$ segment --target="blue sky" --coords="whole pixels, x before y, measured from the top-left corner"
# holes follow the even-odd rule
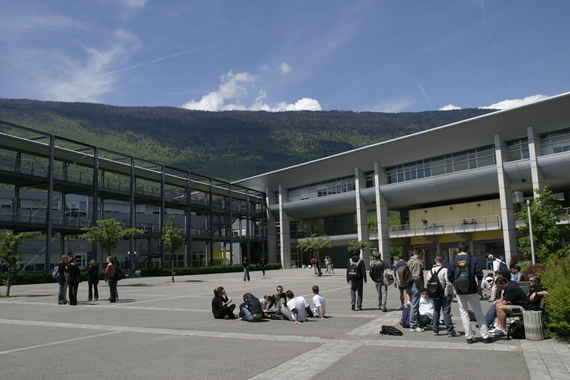
[[[279,111],[305,109],[392,112],[411,112],[454,108],[506,108],[570,91],[570,43],[570,1],[513,1],[453,0],[381,1],[291,0],[283,2],[248,0],[202,1],[180,0],[1,0],[0,5],[0,97],[101,103],[122,106],[170,106],[214,111],[236,109]]]

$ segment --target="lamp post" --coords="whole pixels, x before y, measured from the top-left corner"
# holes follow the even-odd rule
[[[535,260],[535,256],[533,236],[532,222],[531,213],[531,204],[530,199],[525,202],[523,193],[519,191],[514,191],[512,195],[513,204],[520,206],[527,206],[528,221],[530,238],[531,250],[532,262],[534,266],[536,264]]]

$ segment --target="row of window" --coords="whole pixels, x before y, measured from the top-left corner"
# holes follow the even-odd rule
[[[391,167],[386,169],[386,179],[388,184],[396,183],[456,172],[489,166],[496,164],[494,145],[451,154]],[[288,190],[288,202],[326,196],[355,190],[355,180],[353,176],[336,179],[322,183],[314,184]],[[570,151],[570,129],[541,135],[541,141],[542,155],[551,154]],[[528,138],[524,138],[508,142],[506,148],[509,162],[529,158]],[[374,187],[374,173],[366,173],[366,187]],[[278,195],[275,202],[278,203]]]

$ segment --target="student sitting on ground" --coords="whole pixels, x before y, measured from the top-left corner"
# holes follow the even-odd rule
[[[263,313],[259,299],[254,296],[249,292],[244,294],[243,298],[244,302],[240,306],[240,311],[239,316],[242,320],[246,320],[250,322],[258,322],[262,320]]]
[[[288,300],[287,307],[283,307],[281,311],[282,311],[283,315],[296,324],[300,324],[305,321],[307,316],[312,317],[314,316],[309,306],[306,301],[303,297],[295,297],[293,292],[291,290],[287,290],[285,294]]]
[[[224,287],[219,287],[214,290],[214,297],[211,304],[212,306],[212,312],[215,319],[234,319],[237,317],[233,312],[236,305],[232,304],[232,299],[228,299]]]
[[[319,288],[316,284],[312,288],[312,290],[314,295],[313,300],[313,305],[314,307],[313,312],[315,317],[318,317],[322,319],[320,320],[327,320],[327,318],[325,318],[326,309],[326,305],[324,297],[319,294]]]

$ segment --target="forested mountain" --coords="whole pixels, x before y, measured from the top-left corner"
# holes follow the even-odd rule
[[[0,99],[0,120],[47,132],[122,153],[221,179],[235,180],[338,153],[373,143],[459,121],[491,112],[490,110],[472,109],[410,113],[390,113],[335,111],[298,111],[292,112],[238,111],[212,112],[198,111],[169,107],[121,107],[87,103],[49,102],[18,99]]]

